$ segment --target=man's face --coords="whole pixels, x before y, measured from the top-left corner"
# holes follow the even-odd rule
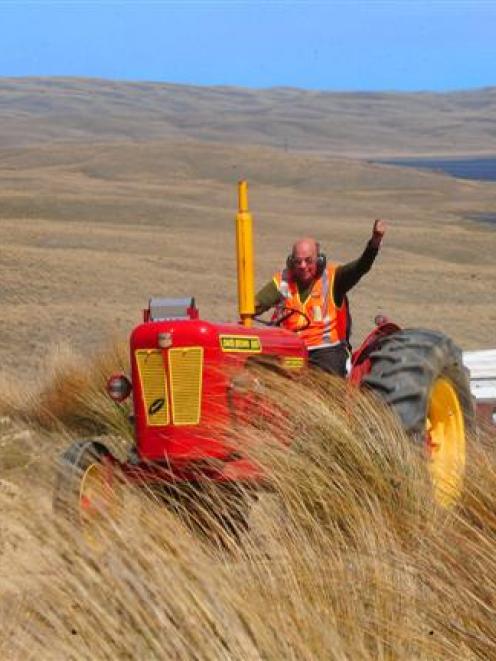
[[[315,243],[307,241],[303,241],[295,244],[293,251],[293,273],[295,278],[301,285],[306,286],[310,284],[315,279],[317,272],[317,251]]]

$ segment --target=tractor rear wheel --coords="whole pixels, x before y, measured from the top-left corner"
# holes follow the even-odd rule
[[[450,507],[458,501],[462,492],[467,449],[467,435],[474,430],[475,420],[474,405],[466,369],[463,365],[461,350],[443,333],[427,330],[416,329],[399,331],[381,339],[378,345],[370,355],[372,365],[371,370],[363,379],[363,384],[382,398],[396,413],[406,431],[415,441],[423,446],[428,462],[428,467],[433,486],[435,500],[443,507]]]
[[[101,551],[106,547],[108,538],[105,531],[110,521],[116,518],[120,503],[120,497],[112,455],[104,445],[95,441],[79,441],[72,444],[60,457],[57,473],[53,503],[54,511],[64,517],[82,537],[84,541],[92,550]]]

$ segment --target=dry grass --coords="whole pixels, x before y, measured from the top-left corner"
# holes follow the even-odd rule
[[[464,94],[443,98],[467,121],[463,137],[446,125],[434,143],[428,131],[438,99],[428,98],[414,125],[402,115],[403,132],[387,121],[379,132],[370,111],[343,130],[344,112],[330,112],[327,103],[346,110],[353,98],[312,96],[320,130],[309,136],[307,123],[291,133],[301,147],[338,148],[330,155],[257,146],[260,125],[268,142],[281,148],[286,137],[277,113],[299,94],[283,90],[251,95],[251,104],[278,101],[243,138],[241,125],[206,125],[202,112],[213,107],[227,109],[225,90],[208,91],[204,108],[195,103],[205,90],[174,90],[186,107],[195,99],[193,110],[199,124],[185,140],[169,115],[160,126],[148,121],[172,94],[170,87],[102,85],[97,95],[80,94],[91,82],[6,81],[3,94],[10,100],[24,87],[49,101],[44,119],[15,115],[2,133],[17,148],[3,149],[0,176],[1,279],[0,476],[0,657],[12,659],[181,658],[354,658],[491,658],[495,656],[496,459],[493,439],[479,439],[471,451],[466,489],[460,507],[449,513],[434,508],[422,459],[387,414],[362,396],[351,398],[339,383],[324,379],[304,386],[282,381],[271,390],[291,407],[274,428],[247,429],[239,441],[264,464],[272,487],[254,502],[247,532],[236,515],[230,524],[215,515],[226,503],[216,489],[207,490],[200,504],[186,493],[167,508],[157,494],[125,485],[122,517],[108,522],[109,551],[101,557],[90,552],[74,529],[52,514],[51,501],[57,455],[81,434],[104,434],[119,457],[130,443],[128,419],[101,391],[108,373],[127,367],[126,349],[114,342],[112,350],[96,351],[108,335],[127,336],[150,295],[196,296],[205,319],[235,319],[233,232],[236,179],[248,176],[256,225],[257,286],[284,262],[290,243],[301,234],[316,234],[332,260],[344,262],[360,255],[375,216],[385,217],[390,225],[380,259],[352,296],[356,346],[379,311],[405,325],[443,329],[465,349],[493,346],[496,235],[491,227],[464,221],[469,215],[494,211],[496,186],[345,159],[343,153],[377,153],[464,149],[467,153],[489,151],[486,117],[466,107]],[[74,132],[82,105],[69,108],[59,89],[91,106],[99,93],[111,110],[114,94],[128,93],[125,122],[98,112],[85,134]],[[363,97],[359,103],[397,120],[404,103],[420,102],[419,97],[385,98]],[[266,134],[266,119],[276,122],[282,133]],[[54,124],[49,104],[61,109],[63,119]],[[293,439],[290,449],[280,445],[281,434]],[[493,104],[494,89],[480,96]],[[150,101],[142,116],[143,89]],[[97,128],[98,143],[85,140]],[[304,118],[310,100],[302,93]],[[223,134],[225,143],[205,143]],[[47,144],[32,145],[42,135]]]
[[[0,125],[0,225],[3,240],[0,255],[0,357],[1,371],[32,380],[43,367],[48,348],[68,342],[81,354],[94,354],[112,332],[126,337],[151,296],[195,296],[203,318],[221,321],[236,319],[236,299],[233,219],[236,208],[236,180],[247,177],[255,223],[256,287],[262,286],[283,264],[293,241],[303,235],[316,235],[332,263],[353,260],[363,251],[375,217],[385,217],[389,227],[382,251],[370,274],[350,293],[354,325],[352,341],[357,347],[378,312],[388,315],[404,326],[434,328],[444,331],[465,349],[492,348],[496,318],[494,298],[496,234],[490,225],[466,220],[474,215],[495,213],[496,183],[457,180],[442,175],[377,164],[346,156],[351,152],[378,156],[379,152],[451,151],[464,154],[494,150],[488,134],[496,90],[446,95],[330,95],[287,90],[248,91],[73,80],[1,80],[0,95],[9,116]],[[280,126],[280,111],[293,118],[290,133],[301,141],[301,149],[285,151],[277,133],[267,128],[270,119]]]
[[[4,386],[0,392],[0,415],[17,420],[47,431],[69,432],[80,434],[114,433],[129,438],[131,430],[128,420],[129,409],[126,405],[118,406],[111,401],[106,392],[106,384],[110,375],[117,373],[129,373],[128,347],[126,343],[113,340],[105,349],[90,357],[84,357],[76,353],[67,345],[56,346],[46,358],[44,367],[38,379],[31,383],[30,389],[5,378]]]
[[[454,180],[444,176],[313,154],[286,153],[257,146],[232,148],[198,143],[159,142],[143,144],[55,145],[3,153],[0,175],[0,224],[3,240],[0,256],[2,323],[0,330],[0,358],[3,371],[31,380],[42,370],[49,347],[69,342],[83,355],[95,353],[111,333],[124,338],[138,322],[150,296],[195,296],[203,319],[236,320],[234,229],[237,178],[248,177],[255,224],[256,287],[262,286],[283,264],[292,242],[301,235],[317,235],[331,262],[346,262],[360,255],[371,232],[373,217],[384,216],[389,230],[375,267],[351,293],[354,347],[371,328],[376,313],[387,314],[403,326],[434,328],[444,331],[466,350],[493,346],[495,316],[494,297],[496,234],[490,225],[464,222],[464,217],[493,210],[496,202],[496,184]]]
[[[32,461],[23,471],[5,470],[0,490],[2,570],[0,655],[5,658],[207,658],[332,658],[435,658],[444,659],[493,657],[496,651],[494,613],[496,538],[495,500],[496,454],[488,438],[473,445],[465,494],[459,508],[448,513],[434,508],[423,460],[387,412],[361,394],[350,395],[341,381],[325,378],[299,383],[264,374],[263,379],[280,412],[272,429],[265,420],[243,431],[238,443],[263,464],[271,485],[253,503],[247,532],[235,516],[231,526],[218,524],[219,494],[212,484],[201,504],[183,499],[179,507],[167,508],[154,492],[125,485],[121,515],[107,522],[104,532],[109,546],[104,554],[96,554],[82,542],[76,529],[51,513],[50,503],[55,455],[62,443],[70,443],[71,425],[80,423],[70,415],[71,399],[60,408],[65,418],[65,440],[38,429],[36,413],[29,428],[30,441],[20,439]],[[289,448],[277,440],[289,434],[293,442]]]

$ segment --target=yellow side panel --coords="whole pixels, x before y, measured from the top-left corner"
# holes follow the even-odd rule
[[[139,372],[148,425],[151,426],[162,426],[169,423],[169,411],[167,391],[167,384],[164,361],[161,350],[137,350],[135,354]]]
[[[169,350],[169,367],[172,409],[172,418],[175,425],[199,424],[201,411],[202,389],[203,347],[188,347],[186,348],[175,348]]]
[[[303,357],[297,357],[289,356],[282,358],[282,365],[287,369],[293,369],[297,370],[303,368],[305,363]]]

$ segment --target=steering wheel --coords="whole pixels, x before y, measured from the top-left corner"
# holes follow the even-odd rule
[[[294,332],[301,331],[306,329],[310,326],[311,321],[307,314],[300,310],[295,308],[284,308],[277,318],[267,321],[263,320],[256,316],[258,322],[262,323],[263,325],[270,326],[280,327],[285,321],[295,314],[297,314],[304,317],[306,324],[294,330]]]

